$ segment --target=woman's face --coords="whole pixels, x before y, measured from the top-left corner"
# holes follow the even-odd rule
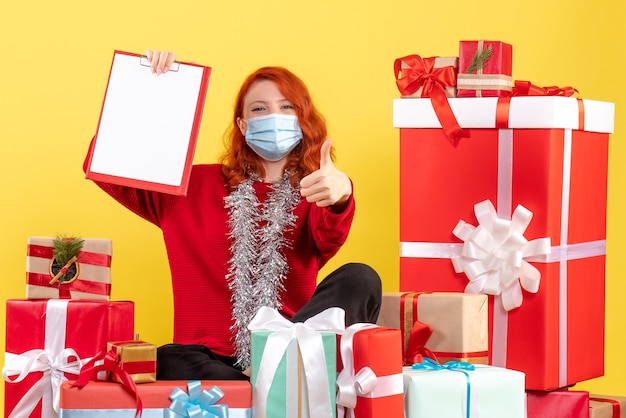
[[[242,117],[237,119],[237,123],[241,132],[245,135],[246,125],[245,121],[249,119],[270,114],[295,114],[295,109],[291,102],[284,97],[274,82],[269,80],[258,80],[252,84],[244,98],[243,111]]]

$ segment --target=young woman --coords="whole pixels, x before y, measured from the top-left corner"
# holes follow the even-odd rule
[[[346,311],[346,326],[358,322],[376,322],[381,302],[381,285],[378,273],[363,263],[350,263],[334,271],[317,285],[318,272],[346,241],[356,208],[350,178],[334,166],[331,140],[327,138],[325,122],[314,106],[305,84],[291,72],[281,67],[264,67],[248,76],[238,93],[231,126],[227,138],[229,145],[219,164],[193,166],[187,195],[183,197],[97,182],[98,186],[126,207],[161,228],[170,264],[174,302],[174,342],[158,348],[157,379],[247,379],[250,362],[250,336],[247,325],[261,305],[275,308],[292,321],[301,322],[329,307],[338,306]],[[146,54],[156,75],[167,72],[175,59],[174,53],[148,50]]]

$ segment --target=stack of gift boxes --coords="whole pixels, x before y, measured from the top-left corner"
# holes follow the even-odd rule
[[[134,304],[130,301],[110,301],[112,243],[108,239],[61,238],[67,240],[81,240],[80,249],[72,260],[59,263],[55,244],[60,238],[32,237],[28,239],[26,271],[26,299],[7,300],[5,363],[2,373],[5,383],[4,418],[32,417],[51,418],[128,417],[141,416],[145,418],[206,416],[221,418],[356,417],[403,416],[403,388],[401,334],[399,329],[371,324],[356,324],[346,328],[343,309],[330,309],[300,324],[292,324],[273,309],[262,308],[249,326],[252,333],[252,381],[156,381],[156,346],[138,339],[134,332]]]
[[[2,372],[5,383],[4,417],[68,418],[97,416],[118,417],[133,417],[140,412],[144,418],[171,416],[189,416],[187,411],[199,410],[210,416],[244,418],[251,416],[251,388],[249,382],[209,381],[156,381],[156,345],[139,340],[134,331],[134,303],[130,301],[111,301],[111,276],[112,242],[108,239],[65,237],[30,237],[27,244],[26,281],[26,299],[6,300],[6,335],[5,362]],[[68,261],[64,251],[60,250],[63,242],[79,242],[75,256]]]
[[[59,263],[55,243],[61,238],[33,237],[28,240],[26,299],[7,301],[7,333],[3,377],[5,381],[5,417],[82,418],[101,416],[126,418],[140,415],[145,418],[204,416],[222,418],[281,417],[378,417],[385,413],[395,417],[403,415],[403,386],[400,330],[371,324],[356,324],[346,329],[343,309],[330,309],[300,324],[294,324],[282,317],[276,310],[263,308],[249,325],[252,332],[252,381],[156,381],[156,346],[139,340],[134,335],[134,303],[129,301],[110,301],[112,241],[103,239],[62,238],[67,241],[81,240],[80,249],[72,260]]]
[[[512,46],[501,41],[460,41],[458,57],[428,57],[410,55],[395,60],[394,70],[401,97],[393,101],[393,118],[400,135],[400,292],[386,294],[379,323],[403,329],[403,349],[415,351],[407,342],[416,331],[415,320],[433,329],[423,348],[440,358],[438,363],[453,358],[475,365],[474,370],[445,370],[446,377],[436,377],[427,364],[404,368],[407,417],[454,416],[448,398],[457,397],[468,415],[485,408],[480,416],[577,417],[618,416],[623,397],[591,395],[573,388],[576,383],[604,375],[604,318],[608,137],[613,130],[614,104],[585,99],[572,87],[539,87],[527,81],[512,81]],[[493,385],[478,373],[510,375],[509,384],[504,377],[495,377],[500,384]],[[516,399],[512,402],[501,402],[505,391]],[[450,381],[448,386],[434,384],[438,379]]]
[[[512,46],[498,41],[461,41],[458,57],[402,57],[393,64],[401,98],[394,100],[394,126],[400,128],[400,292],[385,293],[378,323],[345,326],[344,311],[335,307],[294,325],[273,309],[262,307],[249,326],[251,333],[251,381],[155,381],[156,347],[134,336],[134,303],[110,301],[111,241],[86,239],[77,258],[63,265],[55,264],[53,238],[30,238],[27,248],[27,299],[7,301],[7,329],[5,367],[5,417],[133,417],[172,417],[291,418],[466,417],[499,418],[618,417],[624,410],[626,397],[590,394],[573,388],[576,383],[604,375],[604,297],[608,136],[613,130],[614,104],[578,98],[571,87],[543,87],[512,80]]]

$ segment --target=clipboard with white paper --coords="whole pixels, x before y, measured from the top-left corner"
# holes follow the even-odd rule
[[[92,151],[88,158],[86,177],[92,180],[179,195],[186,195],[211,68],[191,63],[175,62],[170,71],[159,75],[153,74],[145,56],[115,50]]]

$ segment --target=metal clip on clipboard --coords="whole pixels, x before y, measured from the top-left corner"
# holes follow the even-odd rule
[[[152,66],[151,65],[146,55],[142,55],[140,58],[140,65],[148,67]],[[169,70],[170,71],[174,72],[178,72],[180,67],[180,63],[178,61],[174,61],[172,65]]]

